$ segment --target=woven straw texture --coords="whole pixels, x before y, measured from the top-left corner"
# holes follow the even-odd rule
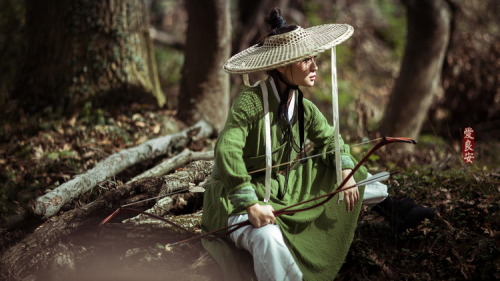
[[[353,27],[347,24],[325,24],[304,29],[300,27],[290,32],[285,33],[268,37],[261,46],[255,45],[246,49],[230,58],[224,66],[224,70],[229,73],[238,74],[242,74],[273,69],[306,59],[312,57],[341,43],[350,37],[354,31]]]

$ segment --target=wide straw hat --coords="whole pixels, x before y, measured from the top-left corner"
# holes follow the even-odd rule
[[[296,29],[292,31],[272,36],[267,37],[262,44],[257,44],[244,50],[230,58],[224,66],[224,70],[229,73],[236,74],[243,74],[274,69],[315,56],[341,43],[350,37],[354,31],[353,27],[347,24],[325,24],[304,29],[300,26]]]

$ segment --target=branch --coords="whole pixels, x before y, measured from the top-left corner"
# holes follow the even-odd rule
[[[63,205],[89,191],[101,182],[119,173],[129,167],[140,162],[148,159],[152,159],[160,155],[168,153],[174,147],[179,147],[186,146],[192,138],[207,137],[213,133],[213,127],[205,121],[200,121],[195,125],[176,134],[169,135],[150,140],[138,146],[124,150],[112,155],[100,162],[93,168],[85,173],[77,176],[71,180],[61,185],[55,189],[36,199],[33,205],[33,212],[38,215],[50,217],[57,213]]]
[[[150,27],[149,30],[150,37],[156,42],[172,47],[179,50],[183,50],[185,45],[185,44],[184,40],[177,38],[174,36],[166,32],[157,29],[153,27]]]

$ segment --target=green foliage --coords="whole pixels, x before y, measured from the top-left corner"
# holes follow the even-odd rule
[[[353,52],[351,48],[345,45],[341,44],[341,45],[336,46],[336,57],[337,67],[341,69],[345,69],[346,70],[351,69],[353,57]]]
[[[92,102],[88,101],[84,103],[84,105],[81,112],[81,121],[86,124],[89,125],[103,125],[106,123],[105,120],[105,112],[104,110],[100,108],[94,109],[92,105]]]
[[[176,85],[180,82],[181,76],[181,72],[184,59],[183,53],[172,48],[156,45],[155,48],[155,55],[157,63],[161,84],[166,87],[172,87]]]
[[[404,51],[405,42],[406,36],[407,22],[404,7],[400,4],[398,0],[378,0],[381,14],[386,20],[388,24],[387,28],[378,30],[378,36],[393,50],[394,54],[397,59],[401,59],[403,55]]]
[[[338,102],[341,119],[341,128],[348,128],[348,120],[356,120],[355,102],[357,98],[358,88],[363,86],[355,83],[350,79],[352,68],[351,70],[352,60],[352,51],[347,45],[340,45],[336,47],[337,86],[338,88]],[[318,57],[318,82],[314,87],[313,92],[314,94],[310,97],[314,102],[330,121],[332,108],[331,104],[332,100],[331,62],[331,52],[327,51]]]
[[[424,148],[432,146],[438,149],[444,149],[448,147],[448,145],[443,138],[440,137],[435,135],[427,134],[421,134],[418,139],[418,146]]]
[[[321,10],[321,4],[318,2],[308,1],[310,2],[306,2],[303,4],[304,8],[305,14],[311,24],[311,26],[319,25],[324,23],[322,18],[318,15],[320,15],[319,11]]]
[[[155,55],[161,88],[163,89],[167,99],[168,103],[168,107],[172,109],[177,107],[177,94],[179,86],[181,79],[182,72],[182,68],[184,61],[184,57],[183,52],[176,50],[172,48],[159,45],[155,45]]]
[[[52,152],[51,152],[45,155],[48,160],[55,161],[59,161],[63,159],[74,159],[78,157],[75,151],[69,150],[60,150]]]

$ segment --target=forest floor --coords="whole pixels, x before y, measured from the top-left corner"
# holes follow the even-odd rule
[[[463,164],[458,153],[453,150],[454,145],[435,137],[423,137],[415,153],[402,155],[388,149],[371,158],[368,165],[373,172],[399,170],[398,174],[390,180],[391,194],[395,196],[410,196],[421,205],[434,208],[439,212],[436,217],[402,233],[395,233],[387,221],[366,207],[362,212],[354,241],[345,263],[336,280],[500,280],[499,229],[500,222],[499,213],[500,169],[498,163],[499,142],[476,143],[477,161],[471,165]],[[0,210],[2,217],[0,248],[2,253],[36,228],[42,221],[36,221],[31,224],[18,224],[16,214],[22,214],[33,199],[93,167],[98,161],[122,149],[134,146],[152,138],[178,131],[184,127],[174,119],[172,112],[141,105],[135,105],[113,114],[89,105],[78,115],[71,118],[51,118],[49,112],[28,119],[22,118],[15,124],[3,124],[0,133]],[[155,227],[148,226],[147,231],[141,225],[133,227],[113,222],[103,229],[97,229],[98,222],[108,214],[88,219],[88,227],[65,238],[75,254],[74,280],[221,280],[220,271],[197,241],[171,250],[164,245],[184,237],[158,222]],[[65,206],[64,211],[79,207],[93,200],[101,194],[120,185],[141,171],[155,164],[157,159],[133,167],[102,183],[85,196]],[[53,266],[34,271],[26,280],[65,280]],[[199,230],[200,211],[198,207],[193,213],[177,215],[175,219],[189,221],[191,227]],[[206,140],[206,146],[210,150],[216,140]],[[367,149],[353,149],[359,156]]]

